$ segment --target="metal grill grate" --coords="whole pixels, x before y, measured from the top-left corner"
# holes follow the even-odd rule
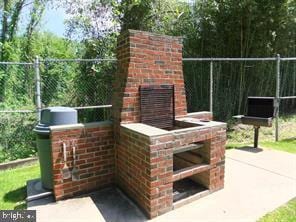
[[[140,110],[141,122],[158,128],[165,129],[173,128],[174,124],[174,119],[175,115],[174,110],[174,85],[141,85],[140,88]]]

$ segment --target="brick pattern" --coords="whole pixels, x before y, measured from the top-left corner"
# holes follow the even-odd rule
[[[225,136],[226,131],[225,127],[218,127],[196,130],[192,130],[159,136],[149,137],[142,135],[137,132],[121,127],[120,134],[120,139],[116,148],[117,156],[116,160],[117,166],[117,182],[122,189],[127,192],[129,196],[133,198],[146,213],[151,218],[155,217],[173,209],[173,181],[183,178],[194,173],[197,173],[198,181],[212,192],[222,188],[224,183],[224,153],[226,137]],[[208,165],[203,168],[197,169],[192,169],[182,175],[173,175],[173,147],[182,146],[201,141],[206,141],[204,148],[200,149],[200,154]],[[204,173],[198,173],[202,170],[206,170]]]
[[[209,171],[201,172],[198,176],[194,176],[194,180],[198,182],[206,187],[212,192],[216,191],[224,187],[224,181],[225,159],[225,155],[226,133],[226,127],[217,128],[213,129],[212,134],[212,138],[204,142],[205,146],[198,151],[205,161],[211,166]]]
[[[67,129],[52,130],[50,135],[52,147],[53,167],[54,190],[55,199],[58,200],[89,192],[91,191],[114,183],[114,148],[113,127],[111,123],[102,123],[95,126],[76,127]],[[63,165],[64,167],[62,142],[68,142],[73,140],[77,140],[77,144],[78,146],[76,151],[77,159],[76,165],[78,169],[79,181],[72,181],[72,179],[63,179],[62,172]],[[67,164],[71,171],[73,166],[73,155],[71,146],[67,146]]]
[[[186,115],[187,110],[182,65],[182,39],[179,37],[164,36],[146,32],[132,30],[128,30],[120,35],[118,39],[117,55],[118,63],[118,68],[113,87],[113,117],[115,124],[124,123],[133,123],[140,122],[139,95],[139,86],[143,84],[145,85],[154,84],[174,84],[175,88],[175,115],[177,116]]]
[[[147,137],[130,130],[122,127],[121,130],[121,139],[117,147],[117,160],[117,184],[131,197],[135,200],[148,216],[150,218],[160,215],[172,209],[173,197],[172,195],[173,189],[172,189],[173,163],[172,136],[171,135],[158,138],[153,142]]]

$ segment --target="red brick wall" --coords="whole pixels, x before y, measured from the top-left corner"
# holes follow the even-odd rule
[[[226,139],[225,135],[226,127],[215,127],[204,129],[181,132],[169,133],[165,135],[149,137],[121,126],[120,134],[120,140],[116,146],[117,180],[118,185],[134,199],[150,218],[160,215],[172,209],[173,205],[173,147],[183,146],[191,143],[207,141],[205,147],[201,149],[201,154],[210,166],[208,170],[203,173],[196,174],[195,178],[198,177],[198,181],[212,192],[223,188],[224,182],[224,153]]]
[[[204,142],[205,144],[204,148],[199,149],[199,154],[209,163],[211,167],[210,171],[203,172],[194,177],[194,179],[199,181],[199,183],[203,185],[213,192],[223,188],[224,186],[225,159],[225,155],[226,133],[226,127],[215,127],[209,133],[210,137]]]
[[[121,130],[121,139],[117,147],[117,183],[128,195],[134,199],[150,218],[160,215],[172,209],[173,198],[172,194],[173,190],[172,186],[173,164],[172,141],[172,135],[164,136],[153,141],[148,137],[122,127]]]
[[[187,108],[182,67],[182,41],[180,37],[165,36],[146,32],[132,30],[128,30],[118,38],[118,46],[117,50],[118,68],[113,87],[113,117],[115,121],[115,124],[121,123],[133,123],[140,122],[139,101],[139,86],[142,84],[175,84],[175,112],[176,116],[185,115],[187,112]]]
[[[52,127],[50,136],[52,145],[53,168],[54,188],[54,193],[56,200],[62,199],[85,193],[114,183],[114,150],[113,127],[111,122],[102,122],[98,123],[91,123],[84,126],[82,124],[63,126],[66,128],[56,127]],[[77,140],[77,163],[79,179],[78,181],[72,181],[72,179],[63,179],[62,174],[62,169],[64,165],[63,159],[62,146],[62,142],[68,142],[73,140]],[[72,146],[67,146],[67,164],[71,170],[73,166],[73,159]]]

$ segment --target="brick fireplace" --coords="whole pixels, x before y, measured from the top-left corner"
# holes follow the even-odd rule
[[[174,37],[133,30],[129,30],[119,35],[117,52],[118,67],[113,86],[113,122],[106,122],[52,127],[51,132],[54,181],[54,193],[57,200],[70,197],[94,190],[100,187],[115,185],[122,189],[146,213],[148,217],[152,218],[206,195],[223,188],[224,184],[224,159],[226,135],[226,123],[212,121],[212,114],[208,112],[187,113],[186,100],[182,66],[182,38]],[[143,108],[141,109],[141,102],[140,88],[151,87],[151,91],[165,86],[168,89],[173,89],[173,111],[172,128],[161,127],[143,121]],[[78,140],[78,162],[79,181],[63,180],[61,176],[62,162],[62,151],[60,141],[73,139]],[[155,116],[159,117],[160,100],[150,98],[146,106],[151,103],[155,110]],[[69,164],[71,168],[72,155],[69,150]],[[156,105],[152,101],[159,101]],[[152,95],[157,98],[157,93]]]
[[[182,67],[182,39],[178,37],[165,36],[144,32],[130,30],[120,36],[118,43],[118,72],[116,76],[114,88],[115,93],[113,103],[115,133],[116,177],[117,183],[129,196],[133,198],[150,217],[154,217],[169,211],[190,199],[185,198],[179,202],[174,202],[174,183],[188,177],[206,187],[204,194],[223,188],[224,167],[225,124],[216,122],[201,122],[198,118],[199,113],[187,114],[187,109]],[[141,118],[139,87],[145,85],[174,85],[174,102],[175,124],[182,129],[170,130],[158,128],[141,123]],[[202,120],[210,120],[209,116]],[[193,158],[194,165],[189,159]],[[183,148],[184,152],[180,152]],[[196,153],[190,152],[194,150]]]

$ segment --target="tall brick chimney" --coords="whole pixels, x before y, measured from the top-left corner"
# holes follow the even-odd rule
[[[139,86],[143,84],[147,85],[152,84],[160,85],[161,84],[174,84],[175,90],[175,116],[183,116],[187,114],[187,107],[186,100],[182,67],[182,39],[179,37],[173,37],[146,32],[133,30],[127,30],[126,32],[122,33],[118,39],[117,55],[118,63],[118,68],[113,87],[113,116],[115,127],[121,123],[135,123],[140,122],[139,93]]]

